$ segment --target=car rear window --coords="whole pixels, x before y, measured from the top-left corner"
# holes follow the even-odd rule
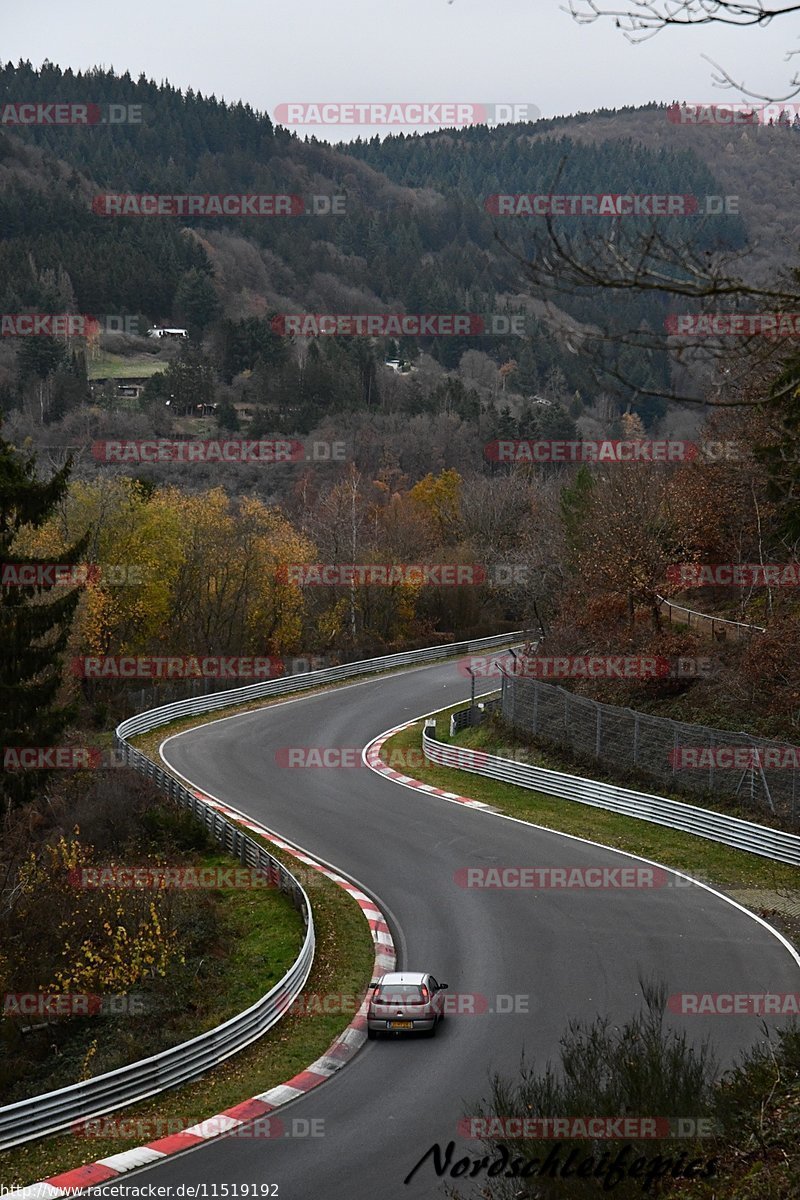
[[[397,983],[378,989],[375,998],[378,1002],[406,1004],[425,1003],[427,996],[427,988],[424,995],[420,985]]]

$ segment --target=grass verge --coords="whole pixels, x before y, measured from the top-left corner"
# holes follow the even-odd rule
[[[728,892],[744,890],[788,899],[790,910],[794,901],[800,901],[800,886],[797,869],[662,826],[489,779],[467,772],[426,763],[408,772],[425,783],[479,800],[510,816],[654,860],[694,876]],[[503,747],[508,750],[515,746],[514,739],[492,719],[449,738],[449,715],[465,705],[461,704],[436,714],[437,739],[492,753]],[[422,721],[392,736],[382,747],[381,757],[402,771],[403,753],[413,749],[417,759],[421,748]],[[575,774],[570,765],[554,766],[551,754],[546,766]],[[792,931],[800,941],[800,919]]]
[[[132,1137],[90,1138],[70,1134],[41,1139],[0,1153],[0,1181],[7,1189],[24,1185],[101,1158],[107,1157],[192,1125],[292,1077],[321,1055],[351,1020],[351,1013],[312,1012],[307,1015],[289,1013],[258,1041],[199,1080],[115,1113],[115,1118],[134,1122]],[[316,931],[316,955],[305,993],[362,997],[366,991],[374,964],[374,948],[367,920],[349,894],[320,874],[311,894]],[[294,860],[266,842],[271,852],[291,867]]]
[[[46,1055],[31,1042],[24,1073],[0,1099],[0,1104],[14,1103],[112,1071],[175,1046],[217,1026],[251,1006],[284,976],[298,955],[305,936],[304,922],[286,894],[275,888],[244,889],[222,888],[202,893],[202,904],[195,902],[190,912],[181,919],[191,921],[192,934],[202,940],[202,950],[183,964],[172,964],[166,985],[142,992],[143,1011],[130,1014],[72,1021]],[[190,867],[199,871],[231,868],[231,859],[214,849],[194,857]]]
[[[468,772],[417,763],[421,746],[422,721],[392,736],[382,747],[381,757],[402,772],[403,753],[415,751],[408,774],[428,784],[482,801],[515,818],[584,838],[674,867],[713,885],[766,918],[796,945],[800,945],[800,889],[797,869],[657,825],[484,778]],[[800,1194],[800,1026],[796,1024],[721,1079],[713,1094],[713,1106],[721,1131],[696,1151],[715,1158],[717,1170],[712,1180],[664,1180],[665,1195],[694,1200],[784,1200]],[[438,739],[490,752],[515,748],[515,739],[493,719],[449,737],[449,714],[466,705],[461,704],[436,714]],[[574,765],[557,763],[550,750],[539,765],[575,774]],[[554,1185],[547,1195],[578,1195],[575,1185]],[[579,1194],[605,1195],[599,1186]],[[639,1182],[630,1194],[642,1194]],[[584,1105],[580,1112],[596,1111]],[[518,748],[531,743],[516,741]]]
[[[169,1130],[187,1127],[287,1080],[321,1055],[350,1022],[350,1013],[336,1014],[316,1011],[302,1016],[289,1013],[255,1044],[198,1081],[112,1114],[119,1120],[138,1122],[136,1136],[88,1139],[69,1134],[47,1137],[0,1153],[0,1183],[8,1190],[154,1140]],[[310,893],[317,937],[315,961],[304,993],[341,995],[361,999],[373,973],[374,947],[369,927],[362,913],[348,893],[319,874]],[[158,747],[167,736],[213,721],[218,716],[230,716],[278,704],[297,696],[306,696],[361,681],[356,678],[283,696],[255,700],[219,711],[185,718],[155,729],[133,741],[138,748],[158,762]],[[250,833],[291,869],[296,862],[266,839]],[[99,734],[96,740],[102,748],[112,744],[113,734]],[[258,946],[245,935],[249,953]],[[391,671],[414,669],[421,664],[411,664]],[[233,1005],[238,1012],[248,1004]],[[266,894],[251,893],[249,899]]]

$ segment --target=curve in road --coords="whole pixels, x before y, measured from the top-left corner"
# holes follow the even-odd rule
[[[478,1143],[458,1142],[457,1123],[488,1093],[490,1072],[516,1073],[523,1048],[529,1061],[555,1057],[566,1021],[605,1015],[622,1022],[640,1008],[640,976],[662,979],[670,992],[755,993],[796,991],[799,964],[771,929],[705,887],[622,890],[466,890],[456,880],[470,866],[615,867],[630,865],[630,856],[587,842],[403,788],[363,766],[328,770],[282,767],[288,747],[344,747],[361,749],[386,729],[415,718],[435,700],[437,710],[467,698],[467,685],[452,662],[360,682],[205,724],[167,739],[161,750],[166,762],[196,786],[357,881],[389,917],[401,966],[430,970],[455,991],[485,997],[486,1012],[447,1017],[435,1039],[369,1042],[347,1069],[282,1111],[291,1134],[291,1117],[324,1122],[324,1137],[275,1140],[223,1138],[125,1177],[116,1195],[138,1186],[201,1188],[194,1195],[215,1200],[224,1184],[275,1185],[281,1200],[387,1200],[442,1196],[442,1183],[429,1166],[416,1172],[409,1186],[402,1181],[432,1144],[457,1140],[459,1154],[478,1154]],[[670,1017],[696,1041],[710,1034],[724,1063],[729,1062],[758,1036],[759,1017]]]

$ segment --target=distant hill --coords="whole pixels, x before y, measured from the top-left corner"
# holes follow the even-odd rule
[[[178,321],[178,299],[192,271],[213,280],[221,317],[235,322],[276,312],[493,313],[529,293],[523,262],[531,247],[532,224],[491,215],[485,201],[493,193],[542,191],[741,194],[742,216],[722,216],[713,225],[713,240],[735,251],[755,247],[754,266],[772,270],[795,235],[791,174],[800,139],[782,131],[681,128],[669,123],[663,105],[496,128],[478,127],[335,146],[297,137],[252,108],[97,69],[82,75],[47,64],[39,71],[24,63],[0,68],[0,105],[25,101],[141,105],[142,123],[84,128],[7,126],[0,139],[0,311],[142,312],[149,320]],[[345,196],[345,215],[278,217],[100,217],[91,208],[94,196],[105,191],[129,193],[283,193]],[[596,385],[586,366],[540,318],[529,325],[530,336],[420,338],[385,347],[388,356],[428,352],[446,368],[455,367],[466,350],[481,350],[497,363],[523,359],[530,393],[555,369],[562,373],[565,391],[591,394]],[[616,297],[612,317],[622,329],[644,319],[660,326],[667,308],[657,297],[643,309]],[[642,386],[667,389],[670,373],[662,356],[643,356],[627,368]],[[600,302],[587,298],[563,303],[570,317],[590,324]],[[591,233],[605,218],[584,219],[580,227]],[[653,404],[639,405],[646,419],[657,415]]]

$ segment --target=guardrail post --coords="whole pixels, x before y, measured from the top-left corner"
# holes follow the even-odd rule
[[[634,716],[633,757],[633,765],[635,768],[638,764],[638,751],[639,739],[640,717],[639,713],[635,712]]]
[[[132,1063],[75,1085],[0,1107],[0,1150],[67,1128],[67,1123],[110,1112],[184,1082],[198,1078],[272,1027],[285,1011],[282,998],[297,994],[308,978],[314,955],[313,913],[300,883],[270,854],[219,813],[128,743],[127,738],[166,724],[180,716],[205,712],[252,699],[301,689],[277,680],[220,692],[208,681],[201,689],[196,680],[191,683],[191,695],[173,703],[156,705],[120,722],[113,736],[121,760],[140,775],[151,778],[184,808],[189,810],[217,841],[239,853],[244,863],[269,864],[269,876],[280,882],[281,890],[291,892],[307,926],[302,950],[282,981],[250,1008],[219,1026],[142,1062]],[[308,673],[301,687],[314,687],[317,681],[326,683],[468,651],[472,643],[425,648]],[[525,631],[474,640],[474,649],[507,644]],[[175,686],[139,690],[141,707],[160,695],[175,695]],[[195,701],[198,691],[206,694]]]
[[[645,820],[657,821],[669,828],[706,836],[710,840],[778,862],[800,866],[800,837],[792,834],[709,810],[698,809],[666,797],[636,791],[570,775],[494,756],[489,772],[485,766],[477,765],[473,756],[449,752],[446,745],[431,738],[428,749],[431,761],[459,770],[471,771],[519,786]],[[677,746],[678,724],[672,721],[674,742]],[[737,793],[741,790],[747,772],[746,768],[742,773]]]
[[[671,756],[672,774],[674,778],[676,769],[677,753],[678,746],[677,743],[677,725],[673,722],[671,722],[673,730],[673,752]]]
[[[770,811],[774,814],[776,811],[767,779],[764,772],[760,750],[756,750],[756,760],[762,784]]]

